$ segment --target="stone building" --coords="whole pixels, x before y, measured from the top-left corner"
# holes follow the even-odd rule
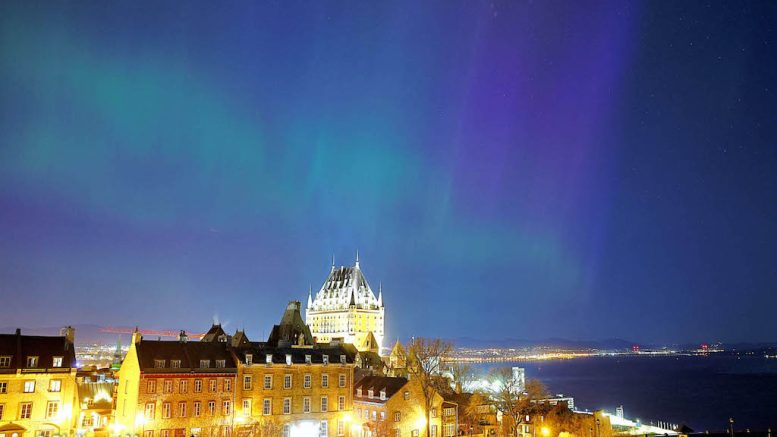
[[[190,342],[183,331],[177,341],[162,341],[144,340],[137,331],[133,336],[130,347],[119,371],[115,417],[117,432],[145,437],[230,437],[234,423],[235,397],[238,368],[237,364],[226,342]]]
[[[76,381],[77,367],[74,348],[75,329],[69,327],[64,329],[62,336],[25,336],[18,328],[15,334],[0,334],[0,437],[51,437],[55,435],[75,434],[75,423],[78,412]]]
[[[328,342],[338,339],[354,345],[359,351],[375,350],[380,354],[384,335],[384,306],[381,286],[377,298],[361,270],[358,255],[353,267],[335,267],[333,262],[329,276],[313,298],[312,291],[308,297],[305,319],[316,342]]]

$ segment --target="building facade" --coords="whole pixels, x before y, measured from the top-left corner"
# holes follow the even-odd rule
[[[428,418],[423,408],[424,402],[422,389],[419,382],[402,377],[374,376],[365,376],[354,385],[354,415],[352,421],[352,436],[357,437],[413,437],[426,436],[427,422],[432,437],[441,437],[443,429],[443,397],[436,392]]]
[[[384,306],[381,286],[377,298],[361,270],[358,255],[353,267],[335,267],[334,262],[329,275],[314,298],[311,291],[308,297],[305,319],[316,342],[327,343],[337,339],[352,344],[360,351],[375,349],[380,353],[384,336]]]
[[[77,367],[74,348],[74,329],[67,327],[61,336],[24,336],[18,328],[15,334],[0,335],[0,437],[51,437],[55,435],[74,435],[76,430],[76,419],[78,412],[76,380]]]

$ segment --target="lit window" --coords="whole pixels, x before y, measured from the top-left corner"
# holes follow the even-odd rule
[[[309,397],[304,397],[303,400],[303,413],[310,413],[310,405],[311,405]]]
[[[179,384],[179,389],[180,393],[184,394],[187,393],[188,389],[188,381],[186,380],[181,380]]]
[[[243,399],[242,408],[243,417],[244,416],[250,416],[252,411],[251,405],[253,401],[249,398],[246,399]]]
[[[181,366],[181,360],[171,360],[171,368],[180,368]]]
[[[323,358],[323,363],[324,365],[328,365],[329,363],[329,356],[325,354],[322,358]]]
[[[324,396],[322,396],[321,399],[321,412],[327,412],[328,410],[328,397]]]
[[[328,423],[326,420],[322,420],[320,423],[320,436],[328,436]]]
[[[165,366],[165,360],[161,359],[155,359],[154,362],[154,368],[164,368]]]
[[[341,411],[345,410],[345,396],[339,396],[338,399],[338,410]]]
[[[225,368],[225,360],[216,360],[216,368]]]
[[[51,380],[50,381],[49,388],[49,392],[60,392],[61,390],[61,380],[55,379]]]
[[[193,413],[195,417],[199,417],[201,413],[201,402],[199,401],[195,401],[194,404],[194,408]]]
[[[155,416],[155,403],[151,402],[150,402],[145,405],[145,409],[144,414],[146,419],[153,420]]]
[[[52,362],[52,367],[57,368],[62,367],[63,359],[64,358],[60,356],[58,357],[53,357]]]
[[[187,403],[182,401],[178,403],[178,417],[186,417],[187,413]]]
[[[155,393],[156,383],[156,381],[154,380],[148,380],[147,383],[147,393]]]
[[[307,364],[311,364],[312,362],[312,356],[310,355],[305,355],[305,363]]]
[[[401,420],[401,412],[398,411],[394,413],[394,422],[400,422]]]
[[[223,403],[223,415],[226,416],[230,415],[231,413],[231,401],[229,400],[224,400]]]
[[[340,355],[340,360],[341,364],[346,364],[346,355]]]
[[[292,363],[292,355],[290,354],[286,354],[286,363],[287,365],[291,365]]]
[[[363,396],[363,392],[361,387],[357,388],[357,395],[358,397],[362,397]]]
[[[374,393],[373,389],[369,389],[368,392],[368,398],[371,399],[373,398],[374,394]]]
[[[59,410],[59,402],[55,401],[49,401],[47,404],[46,414],[46,418],[51,419],[55,418],[56,417]]]
[[[23,392],[26,393],[33,393],[35,390],[35,381],[25,381],[24,384]]]
[[[232,380],[230,379],[224,379],[224,383],[223,384],[225,393],[226,392],[231,392],[231,384]]]
[[[270,390],[271,388],[272,390],[272,375],[265,375],[264,378],[264,389]]]
[[[0,394],[4,394],[7,393],[7,382],[0,382]]]
[[[171,404],[168,402],[164,402],[163,405],[163,412],[162,417],[165,418],[170,418],[171,416]]]
[[[252,363],[252,354],[246,354],[245,357],[245,364],[247,365],[251,365]]]
[[[9,368],[11,363],[11,356],[0,356],[0,368]]]
[[[338,378],[338,384],[340,388],[346,387],[346,375],[344,374],[340,374]]]
[[[171,380],[165,380],[164,383],[164,393],[172,393],[173,391],[173,381]]]
[[[214,416],[215,414],[215,401],[208,401],[208,412],[209,416]]]
[[[405,400],[409,400],[410,398],[410,393],[409,391],[405,391],[403,395],[403,396]]]
[[[273,355],[270,354],[266,355],[266,364],[271,365],[273,361],[272,360],[272,356]]]
[[[217,391],[217,380],[215,379],[210,379],[209,382],[209,391],[212,392],[212,393]]]
[[[209,368],[210,366],[210,360],[200,360],[200,368]]]
[[[252,376],[250,375],[246,375],[244,376],[244,380],[243,389],[246,390],[251,390],[252,388]]]
[[[303,383],[303,387],[306,388],[311,388],[311,375],[309,374],[305,374],[304,376]]]
[[[200,393],[202,390],[202,380],[198,379],[197,378],[194,382],[194,392],[196,393]]]
[[[284,389],[290,389],[292,386],[292,375],[284,375]]]
[[[38,356],[28,356],[27,359],[26,363],[26,367],[31,368],[36,368],[38,365]]]
[[[322,374],[321,385],[322,388],[328,388],[328,374]]]
[[[381,411],[380,414],[380,421],[385,421],[385,411]]]

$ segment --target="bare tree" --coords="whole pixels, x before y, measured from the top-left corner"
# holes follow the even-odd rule
[[[473,379],[472,372],[472,367],[469,363],[457,362],[453,362],[448,367],[455,392],[458,394],[462,394],[462,388]]]
[[[509,431],[511,435],[515,435],[515,427],[523,422],[526,415],[530,413],[535,405],[536,400],[545,398],[549,395],[546,388],[540,381],[532,379],[527,380],[525,388],[520,386],[520,381],[515,379],[511,368],[498,368],[491,371],[492,387],[489,394],[493,403],[497,410],[510,419]]]
[[[414,338],[407,348],[408,370],[410,377],[418,382],[422,390],[423,398],[423,410],[425,414],[426,430],[426,435],[431,436],[430,412],[432,408],[435,396],[440,391],[445,389],[446,380],[441,376],[443,362],[449,358],[453,348],[451,343],[438,339]]]

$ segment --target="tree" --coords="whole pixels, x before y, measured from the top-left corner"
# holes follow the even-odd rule
[[[515,435],[515,427],[523,422],[526,415],[531,413],[536,405],[534,401],[548,397],[548,392],[546,388],[540,381],[532,379],[527,380],[525,387],[520,387],[520,382],[513,377],[512,369],[508,368],[498,368],[491,371],[492,385],[490,392],[491,400],[498,411],[499,411],[510,420],[509,429],[512,435]]]
[[[462,388],[472,381],[472,367],[470,364],[461,362],[453,362],[448,367],[454,389],[457,394],[462,394]]]
[[[408,370],[409,376],[419,384],[422,392],[423,410],[425,414],[426,430],[426,435],[431,436],[430,412],[432,408],[435,396],[440,391],[445,389],[446,380],[441,375],[442,365],[450,356],[453,348],[451,343],[438,339],[414,338],[407,348]]]

